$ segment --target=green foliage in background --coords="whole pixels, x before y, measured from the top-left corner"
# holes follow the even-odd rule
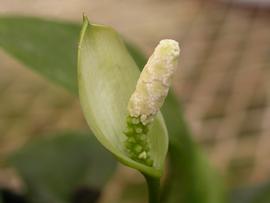
[[[180,202],[201,203],[210,203],[225,202],[224,197],[222,181],[215,171],[210,165],[204,154],[192,140],[190,132],[185,123],[182,112],[176,99],[171,91],[163,107],[162,111],[164,115],[169,133],[170,139],[169,157],[170,161],[169,175],[164,190],[163,202],[172,203]]]
[[[77,95],[76,54],[76,49],[78,41],[80,26],[75,24],[50,21],[35,18],[17,17],[2,17],[0,20],[0,46],[6,51],[30,68],[34,70],[55,83],[64,87],[72,93]],[[183,114],[174,95],[170,93],[162,110],[164,116],[167,124],[170,138],[169,159],[169,174],[166,181],[162,198],[164,203],[221,203],[225,202],[222,181],[209,164],[203,153],[193,141],[190,133],[184,121]],[[146,59],[143,56],[135,47],[128,45],[130,53],[139,66],[141,70]],[[19,170],[26,167],[23,162],[18,162],[16,166]],[[31,174],[25,173],[21,175],[26,180],[30,179]],[[57,188],[50,192],[60,193]],[[29,188],[33,183],[28,181]]]
[[[81,29],[80,25],[72,23],[52,21],[45,20],[32,17],[0,17],[0,46],[6,51],[31,69],[52,81],[66,88],[71,92],[77,94],[77,51],[80,29]],[[144,65],[143,55],[134,47],[126,43],[131,55],[137,59],[136,62],[140,68]]]
[[[71,198],[71,194],[76,193],[75,188],[89,188],[95,191],[99,192],[106,183],[109,177],[114,173],[116,166],[116,162],[112,159],[112,155],[103,149],[90,133],[70,132],[65,133],[59,133],[43,136],[39,139],[31,142],[26,145],[21,149],[12,155],[9,159],[10,164],[15,167],[26,183],[27,187],[27,194],[32,203],[62,203],[69,202]]]
[[[77,91],[76,72],[76,55],[77,41],[79,34],[79,26],[71,23],[62,23],[56,22],[50,23],[44,20],[33,18],[23,18],[17,17],[11,18],[0,18],[0,40],[1,47],[28,67],[55,82],[67,88],[74,93]]]

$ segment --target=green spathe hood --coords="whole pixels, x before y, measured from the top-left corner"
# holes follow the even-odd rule
[[[90,24],[86,17],[84,20],[79,43],[78,54],[78,70],[79,90],[80,100],[85,117],[91,129],[101,144],[114,154],[123,164],[139,170],[144,173],[154,177],[161,177],[168,148],[168,138],[166,126],[160,112],[158,114],[150,129],[148,134],[151,147],[150,152],[154,162],[153,167],[150,167],[130,159],[124,148],[125,135],[123,133],[125,126],[126,118],[128,114],[127,108],[129,99],[131,95],[134,91],[140,74],[138,67],[129,54],[120,36],[112,28],[100,25]]]

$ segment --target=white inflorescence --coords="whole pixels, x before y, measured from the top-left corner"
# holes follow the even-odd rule
[[[166,39],[161,41],[155,49],[153,54],[149,59],[143,70],[137,83],[135,92],[132,95],[129,101],[128,109],[130,116],[140,118],[141,122],[145,125],[152,121],[154,117],[160,109],[168,93],[169,87],[171,82],[172,76],[175,71],[177,64],[180,51],[179,45],[177,41]]]

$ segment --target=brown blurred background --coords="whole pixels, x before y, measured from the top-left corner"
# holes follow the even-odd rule
[[[68,0],[0,0],[0,15],[17,15],[34,16],[80,22],[83,11],[92,21],[113,26],[128,39],[137,44],[148,56],[161,38],[172,38],[178,40],[182,48],[180,67],[174,81],[174,87],[179,98],[183,103],[187,119],[194,133],[194,137],[202,146],[215,166],[222,172],[229,184],[240,185],[262,182],[270,178],[270,39],[270,11],[268,7],[270,2],[266,0],[257,1],[259,5],[250,0],[228,1],[166,0]],[[6,168],[1,162],[5,156],[37,135],[60,129],[76,129],[87,128],[80,110],[78,101],[62,88],[55,86],[29,70],[2,51],[0,52],[0,185],[17,185],[17,180],[11,170]],[[250,2],[244,5],[240,2]]]

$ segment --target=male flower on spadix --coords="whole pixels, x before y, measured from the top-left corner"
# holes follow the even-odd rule
[[[128,109],[130,116],[140,118],[140,120],[144,125],[152,121],[154,117],[160,109],[168,93],[169,88],[171,81],[172,76],[175,71],[180,51],[179,47],[178,42],[168,39],[160,41],[153,54],[149,59],[143,70],[137,83],[135,92],[132,95],[129,101],[128,105]]]
[[[129,101],[128,108],[129,115],[127,119],[127,128],[125,133],[127,137],[126,144],[127,151],[130,157],[135,160],[149,166],[153,166],[154,162],[151,156],[150,150],[152,145],[149,141],[147,134],[149,130],[149,125],[159,111],[168,93],[173,73],[174,73],[176,68],[180,50],[177,41],[167,39],[161,41],[155,49],[153,55],[149,59],[142,72],[137,83],[136,88]]]

